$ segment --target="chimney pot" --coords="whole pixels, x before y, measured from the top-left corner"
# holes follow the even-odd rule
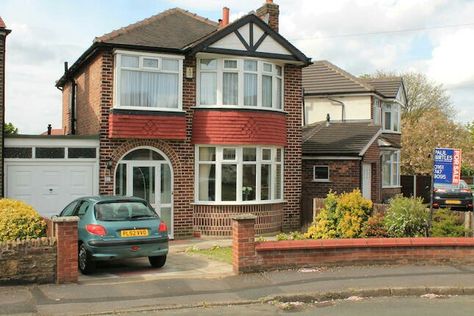
[[[229,23],[229,17],[230,9],[227,7],[223,7],[222,20],[221,26],[224,27],[228,25]]]
[[[47,131],[47,135],[51,135],[52,129],[52,125],[50,124],[48,124]]]

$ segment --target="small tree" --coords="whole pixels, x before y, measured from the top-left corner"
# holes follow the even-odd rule
[[[16,128],[11,122],[4,124],[4,135],[14,135],[18,134],[18,128]]]

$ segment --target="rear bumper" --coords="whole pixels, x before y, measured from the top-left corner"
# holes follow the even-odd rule
[[[157,237],[155,238],[140,239],[124,240],[94,240],[88,241],[88,244],[93,247],[106,247],[123,246],[140,245],[155,244],[168,243],[168,238]]]
[[[117,259],[154,256],[163,256],[168,254],[168,239],[158,238],[150,238],[143,240],[122,240],[118,241],[98,240],[92,240],[87,242],[87,247],[93,260],[102,260]]]
[[[456,210],[462,210],[466,211],[473,210],[473,200],[472,198],[466,199],[467,198],[462,199],[456,198],[445,198],[435,197],[433,201],[433,207],[436,208],[450,208]],[[454,200],[459,201],[459,204],[454,204],[450,202],[450,201]]]

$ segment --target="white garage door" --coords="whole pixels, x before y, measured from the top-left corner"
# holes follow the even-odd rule
[[[33,206],[41,215],[49,217],[53,215],[57,215],[67,204],[76,198],[95,194],[94,181],[95,180],[94,173],[95,163],[73,164],[44,163],[38,164],[14,164],[6,163],[6,181],[7,185],[6,192],[7,197],[24,201]]]

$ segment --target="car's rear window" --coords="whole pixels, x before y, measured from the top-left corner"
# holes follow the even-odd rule
[[[461,180],[459,184],[434,184],[434,187],[438,189],[449,189],[447,190],[456,189],[464,189],[468,188],[468,187],[467,183],[463,180]]]
[[[122,201],[115,202],[110,202],[100,203],[96,204],[95,209],[95,216],[97,220],[106,221],[114,221],[133,220],[151,218],[158,216],[154,211],[145,204],[140,202]]]

